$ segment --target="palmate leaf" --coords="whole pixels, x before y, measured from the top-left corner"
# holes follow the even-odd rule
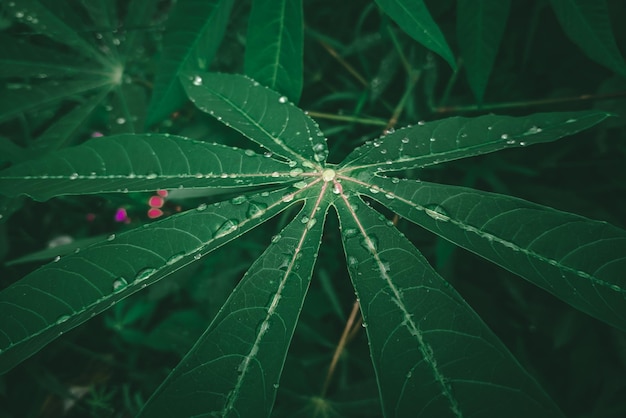
[[[210,205],[203,204],[194,209],[175,215],[116,236],[112,235],[105,241],[54,261],[33,272],[0,293],[0,363],[0,374],[4,373],[65,332],[90,319],[122,299],[199,259],[203,256],[264,222],[292,203],[283,196],[289,191],[280,189],[276,191],[234,198],[231,202],[220,202]]]
[[[163,52],[156,75],[154,92],[148,110],[147,124],[151,126],[185,103],[186,98],[178,77],[183,71],[206,70],[222,40],[234,0],[182,0],[177,2],[173,11],[168,20],[164,43]]]
[[[481,256],[517,274],[549,292],[578,309],[621,329],[626,331],[626,275],[626,231],[606,223],[563,212],[508,196],[454,186],[373,176],[365,182],[370,189],[361,188],[403,217],[424,227],[448,240]],[[379,193],[371,194],[371,188]]]
[[[321,239],[325,215],[329,206],[321,199],[328,185],[323,185],[318,189],[311,190],[304,206],[294,220],[277,235],[264,253],[251,267],[204,334],[148,402],[140,416],[206,416],[233,417],[266,417],[270,415],[278,387],[283,365],[312,274]]]
[[[503,35],[510,9],[510,0],[457,0],[457,37],[461,53],[467,72],[468,81],[478,102],[482,102],[487,84]]]
[[[621,75],[626,77],[626,65],[614,38],[611,26],[608,8],[605,0],[550,0],[551,5],[558,19],[561,26],[569,38],[584,51],[587,56],[602,65]]]
[[[430,122],[421,122],[412,127],[403,128],[357,148],[341,164],[342,169],[389,171],[428,166],[452,160],[496,151],[504,148],[524,146],[536,143],[549,142],[578,132],[595,125],[609,116],[607,112],[584,112],[541,113],[523,117],[516,117],[493,115],[480,116],[475,118],[454,117]]]
[[[253,0],[249,19],[245,55],[245,73],[262,84],[287,96],[292,102],[297,103],[300,97],[303,83],[303,21],[302,0]]]
[[[195,73],[183,77],[182,81],[189,96],[198,108],[212,115],[226,125],[231,127],[275,154],[294,162],[305,169],[320,168],[322,163],[326,161],[328,154],[326,139],[316,123],[301,110],[289,102],[287,98],[245,76],[214,73]]]
[[[520,366],[505,347],[446,281],[437,274],[413,245],[392,226],[381,220],[381,215],[362,202],[357,196],[343,193],[335,205],[340,218],[344,246],[349,270],[360,304],[380,391],[383,410],[385,417],[530,417],[561,417],[559,410],[533,379]]]
[[[446,60],[453,70],[456,70],[456,61],[452,52],[438,26],[432,18],[423,0],[376,0],[376,2],[382,10],[392,18],[400,27],[406,33],[422,45],[436,53]]]
[[[35,160],[25,162],[0,172],[0,192],[10,196],[25,194],[37,200],[46,200],[57,195],[114,192],[151,191],[161,188],[241,187],[293,181],[294,170],[286,163],[257,154],[250,150],[243,150],[218,144],[212,144],[167,134],[147,134],[139,135],[124,134],[110,137],[94,138],[78,146],[65,149]]]

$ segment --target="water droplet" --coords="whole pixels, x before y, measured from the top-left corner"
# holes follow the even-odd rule
[[[279,103],[283,103],[283,104],[288,102],[288,98],[286,96],[283,96],[279,97]]]
[[[293,201],[295,195],[291,193],[287,193],[283,195],[282,200],[283,202],[287,203]]]
[[[267,204],[258,202],[250,202],[247,212],[247,217],[252,218],[260,217],[266,210],[268,206]]]
[[[566,119],[566,123],[573,123],[577,121],[576,119],[572,118],[567,120]]]
[[[434,204],[436,205],[430,205],[424,208],[425,213],[433,219],[440,221],[447,221],[451,220],[447,212],[442,206],[438,205]]]
[[[207,205],[207,204],[202,203],[204,204],[200,204],[196,209],[198,211],[202,211],[206,210],[208,206]]]
[[[69,178],[70,180],[74,180],[79,178],[79,174],[77,173],[74,173],[70,174]]]
[[[378,245],[378,239],[374,236],[365,236],[361,241],[361,246],[367,250],[373,253],[377,251]]]
[[[280,234],[276,234],[278,235],[274,235],[271,239],[271,242],[274,243],[278,242],[281,238],[282,238]]]
[[[278,389],[279,388],[279,384],[278,383],[274,383],[273,386],[274,389]]]
[[[166,262],[167,265],[172,265],[184,258],[185,254],[186,253],[179,253],[181,254],[176,254],[170,257]]]
[[[140,270],[135,277],[135,281],[138,282],[144,281],[154,274],[157,270],[153,268],[145,268],[141,270]]]
[[[409,142],[409,138],[405,137],[406,138],[402,138],[401,141],[401,142],[405,144]]]
[[[107,237],[107,241],[113,241],[116,237],[116,235],[115,234],[111,234]]]
[[[376,194],[380,192],[380,190],[379,189],[375,187],[371,187],[370,189],[369,187],[369,191],[373,194]]]
[[[349,228],[344,231],[344,237],[347,239],[349,239],[357,235],[358,235],[358,230],[354,228]]]
[[[313,151],[316,152],[320,152],[325,150],[325,145],[322,143],[316,143],[313,147]]]
[[[349,256],[347,262],[348,260],[348,266],[352,267],[356,267],[354,266],[358,265],[358,260],[357,258],[353,256]]]
[[[61,324],[69,320],[70,318],[70,316],[68,315],[62,315],[58,317],[56,321],[56,324]]]
[[[421,120],[416,123],[421,126],[425,125],[426,123],[425,121]]]
[[[288,163],[288,165],[291,169],[292,168],[296,167],[297,163],[296,161],[292,160],[291,159]]]
[[[200,260],[202,258],[202,254],[200,253],[198,253],[193,256],[194,260]]]
[[[118,117],[115,121],[117,124],[121,125],[126,123],[126,119],[122,117]]]
[[[525,133],[529,135],[532,134],[542,133],[542,129],[536,126],[533,126]]]
[[[326,157],[326,154],[324,153],[317,153],[313,155],[315,156],[314,157],[315,161],[320,162],[324,162]]]
[[[307,186],[307,183],[304,181],[300,181],[295,183],[294,182],[293,187],[294,187],[298,189],[301,189]]]
[[[377,148],[377,147],[381,147],[379,146],[383,143],[379,141],[374,140],[376,141],[373,142],[373,146]]]
[[[155,173],[153,172],[146,174],[146,179],[155,179],[159,176]]]
[[[432,137],[430,138],[430,142],[435,142],[436,140],[436,138]]]
[[[307,229],[311,229],[316,223],[318,221],[314,218],[311,218],[308,222],[306,226]]]
[[[301,219],[301,223],[305,224],[309,222],[309,220],[308,216],[303,216]]]
[[[245,149],[247,150],[244,150],[245,155],[248,156],[254,156],[256,154],[253,150],[249,149]]]
[[[233,232],[236,230],[238,226],[236,225],[239,223],[235,220],[227,220],[216,230],[215,237],[216,238],[220,238]]]
[[[61,258],[61,257],[57,255],[58,256],[54,257],[52,261],[54,262],[58,262]]]
[[[234,205],[238,205],[243,203],[247,200],[246,196],[242,195],[240,195],[233,198],[232,198],[230,202]]]
[[[291,170],[290,169],[289,175],[292,177],[296,177],[301,174],[303,173],[303,169],[299,168],[295,168]]]
[[[192,83],[197,86],[203,85],[202,84],[202,78],[198,75],[197,75],[193,77],[193,79]]]
[[[114,293],[115,292],[120,291],[128,285],[128,282],[122,277],[115,279],[112,285]]]
[[[508,134],[502,134],[501,137],[501,139],[506,140],[510,137],[509,136]]]

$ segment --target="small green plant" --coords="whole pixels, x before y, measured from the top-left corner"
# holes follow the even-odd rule
[[[7,10],[44,37],[21,43],[5,54],[3,76],[12,80],[12,95],[2,97],[2,121],[20,116],[33,144],[12,150],[9,167],[0,172],[0,192],[5,195],[3,221],[25,204],[22,194],[40,202],[65,195],[124,195],[162,190],[204,192],[192,208],[109,235],[95,243],[58,256],[0,292],[0,371],[5,373],[65,333],[156,282],[202,263],[212,252],[258,227],[282,225],[261,244],[267,244],[193,345],[141,409],[140,416],[270,416],[280,387],[281,375],[316,266],[325,235],[339,235],[345,256],[332,259],[346,265],[365,327],[378,394],[375,414],[391,417],[536,417],[562,416],[558,406],[449,283],[433,267],[398,226],[398,217],[421,227],[525,279],[581,311],[622,330],[626,330],[626,231],[611,225],[502,194],[423,180],[420,174],[440,164],[503,150],[550,142],[589,129],[611,116],[608,112],[595,110],[546,112],[523,116],[485,115],[422,121],[395,130],[392,123],[381,136],[353,143],[339,163],[329,163],[329,141],[313,118],[297,106],[303,87],[303,14],[301,1],[253,1],[249,16],[243,75],[208,70],[225,34],[234,1],[178,1],[171,12],[159,9],[159,2],[136,0],[128,5],[124,33],[107,30],[87,41],[76,28],[69,6],[46,1],[12,1]],[[472,1],[457,2],[459,41],[473,95],[481,103],[509,12],[509,1],[480,2],[487,10],[475,9]],[[621,74],[626,72],[612,37],[603,32],[608,14],[599,1],[550,1],[567,35],[595,60]],[[422,1],[376,1],[377,5],[407,34],[456,68],[458,62]],[[169,116],[174,110],[205,117],[185,104],[187,99],[214,120],[202,119],[213,142],[190,138]],[[107,28],[116,27],[121,10],[106,2],[84,2],[80,11]],[[142,84],[148,54],[133,51],[145,43],[162,53],[149,105]],[[108,135],[67,146],[91,119],[95,111],[108,106],[101,127]],[[303,401],[299,413],[317,416],[343,416],[332,402],[322,396]],[[140,304],[128,313],[118,309],[106,325],[120,332],[154,307]],[[133,29],[168,17],[163,43]],[[92,407],[108,411],[113,391],[93,391]],[[80,58],[67,61],[45,48],[82,52]],[[126,339],[138,344],[143,338],[126,329]],[[586,8],[592,8],[601,15],[586,16]],[[588,34],[573,27],[583,21]],[[410,88],[399,103],[410,100]],[[414,86],[418,75],[409,71]],[[404,109],[392,109],[396,118]],[[54,74],[62,81],[47,81]]]

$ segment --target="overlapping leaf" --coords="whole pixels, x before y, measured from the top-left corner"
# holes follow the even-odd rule
[[[504,148],[524,146],[536,143],[549,142],[580,131],[595,125],[610,115],[604,112],[591,111],[587,112],[540,113],[524,117],[516,117],[492,115],[481,116],[474,118],[455,117],[429,122],[421,122],[412,127],[403,128],[364,145],[354,150],[341,165],[343,169],[389,171],[428,166],[452,160],[496,151]]]
[[[380,221],[381,216],[354,195],[349,198],[344,195],[336,204],[340,219],[345,252],[351,277],[358,296],[370,344],[370,350],[378,381],[383,410],[386,417],[458,417],[469,416],[492,417],[561,417],[559,410],[533,379],[519,365],[506,348],[463,300],[431,267],[415,247],[392,226]]]
[[[262,84],[287,96],[292,102],[297,103],[300,97],[303,81],[303,21],[302,0],[253,0],[249,20],[245,56],[245,73]]]
[[[381,9],[387,14],[411,37],[446,60],[451,67],[456,71],[456,61],[452,52],[438,26],[432,18],[423,0],[375,0]]]
[[[184,86],[190,98],[198,108],[212,115],[225,124],[240,132],[250,139],[258,143],[276,155],[281,156],[307,169],[326,162],[328,150],[324,136],[315,122],[301,110],[288,101],[287,97],[265,87],[245,76],[215,73],[192,73],[182,78]]]
[[[551,5],[563,29],[569,38],[581,48],[588,57],[621,75],[626,76],[626,65],[614,38],[611,26],[608,8],[605,0],[550,0]]]
[[[626,331],[626,275],[626,231],[606,223],[559,211],[512,197],[459,187],[378,177],[374,176],[365,183],[378,194],[372,194],[369,189],[360,189],[377,198],[400,215],[477,254],[525,278],[580,310]]]
[[[470,85],[477,100],[482,101],[487,84],[503,35],[510,9],[510,0],[458,0],[457,5],[457,37]]]
[[[246,151],[217,144],[211,144],[167,134],[154,134],[134,135],[124,134],[118,136],[95,138],[75,147],[65,149],[39,159],[22,163],[0,172],[0,193],[12,196],[24,194],[38,200],[45,200],[57,195],[114,192],[147,191],[172,188],[229,187],[258,185],[291,181],[294,172],[288,164],[256,154],[250,150]]]
[[[0,375],[33,354],[63,333],[90,319],[116,302],[176,271],[262,223],[289,205],[284,199],[285,189],[246,197],[238,197],[229,202],[220,202],[209,206],[203,205],[191,210],[116,236],[112,235],[105,241],[54,261],[33,272],[0,293],[0,362]]]
[[[164,49],[156,75],[154,92],[148,111],[147,125],[154,124],[182,105],[186,99],[178,77],[183,72],[191,70],[206,70],[222,40],[234,0],[182,0],[177,2],[168,22],[164,43]]]
[[[284,361],[309,284],[320,243],[327,207],[320,207],[321,201],[313,196],[307,202],[295,219],[273,239],[269,247],[249,270],[202,337],[150,400],[140,416],[192,416],[211,415],[223,417],[266,417],[270,415]],[[319,192],[324,193],[325,185]]]

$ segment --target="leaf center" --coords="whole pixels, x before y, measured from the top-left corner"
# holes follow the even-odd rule
[[[325,169],[322,173],[322,179],[326,182],[332,181],[334,179],[336,174],[334,170],[332,169]]]

